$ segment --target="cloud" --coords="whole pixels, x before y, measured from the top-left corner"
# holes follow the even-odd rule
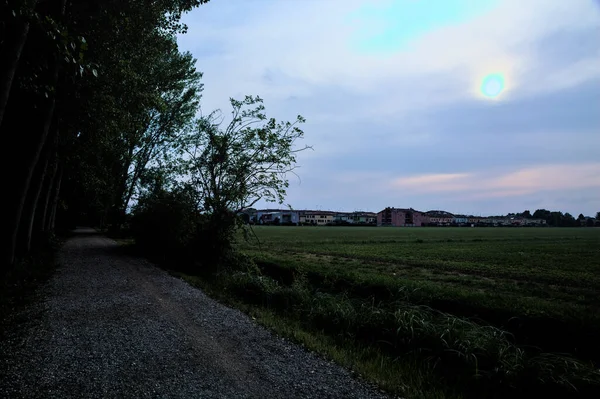
[[[457,213],[489,215],[541,208],[566,211],[573,213],[595,214],[600,203],[600,163],[580,164],[552,164],[532,167],[503,170],[488,170],[469,173],[457,173],[423,174],[398,177],[386,172],[370,172],[352,171],[315,174],[314,178],[300,182],[293,178],[289,191],[289,197],[296,208],[303,207],[345,211],[362,210],[378,211],[387,206],[410,207],[423,210],[442,209]]]
[[[564,88],[581,82],[569,70],[584,72],[584,79],[598,76],[600,72],[590,67],[599,59],[598,48],[576,64],[553,70],[549,64],[543,85],[529,84],[540,66],[531,54],[536,42],[549,35],[566,30],[578,32],[598,26],[598,9],[592,2],[555,3],[549,6],[547,0],[505,1],[476,18],[467,18],[466,22],[449,25],[431,26],[425,31],[418,31],[402,41],[410,43],[397,51],[381,54],[367,54],[356,50],[356,41],[361,42],[360,29],[352,25],[352,20],[360,27],[378,21],[367,13],[361,16],[360,9],[370,2],[350,1],[308,1],[298,8],[295,2],[262,2],[234,26],[226,24],[212,24],[206,19],[203,26],[196,30],[190,21],[190,34],[181,39],[183,46],[217,39],[226,55],[201,58],[200,69],[218,57],[220,75],[236,74],[240,79],[231,87],[239,89],[240,80],[250,90],[260,88],[280,98],[284,92],[298,91],[300,95],[310,95],[302,87],[318,85],[342,88],[367,95],[376,90],[400,84],[404,90],[394,90],[399,96],[394,96],[402,107],[452,101],[477,94],[478,82],[487,73],[499,71],[507,75],[509,91],[517,94]],[[290,77],[290,86],[283,90],[260,80],[266,70],[276,70]],[[401,9],[411,7],[412,1],[375,2],[384,13],[388,9]],[[456,14],[467,13],[470,3],[466,2]],[[414,77],[429,77],[417,85],[412,84]],[[216,9],[220,4],[202,6],[197,13],[209,8]]]
[[[268,116],[292,121],[298,113],[307,117],[305,142],[316,149],[299,155],[301,185],[293,177],[287,200],[296,207],[365,208],[375,209],[389,205],[443,208],[459,204],[467,212],[485,212],[516,205],[520,202],[592,208],[600,201],[597,186],[561,181],[570,191],[562,195],[559,188],[545,188],[539,182],[525,188],[517,181],[547,181],[543,175],[561,173],[554,166],[585,177],[583,165],[596,165],[600,143],[600,121],[596,115],[600,105],[600,8],[597,2],[582,0],[565,2],[541,0],[428,0],[327,0],[282,1],[258,0],[207,3],[187,16],[188,34],[179,38],[180,48],[191,51],[198,60],[197,68],[204,72],[205,89],[202,104],[205,113],[219,107],[228,115],[228,98],[256,93],[264,98]],[[493,102],[478,93],[482,77],[497,72],[505,78],[506,90]],[[438,187],[434,197],[421,189],[420,179],[432,179],[429,184]],[[472,201],[463,193],[479,198]],[[404,192],[396,187],[403,182]]]
[[[491,171],[468,173],[430,174],[398,178],[392,182],[393,186],[400,190],[410,190],[421,193],[433,193],[446,192],[463,194],[468,193],[476,193],[478,198],[517,196],[551,190],[593,189],[600,188],[600,163],[590,163],[588,164],[543,165],[500,173]]]
[[[444,185],[452,184],[470,177],[470,174],[460,173],[453,174],[433,174],[400,178],[393,182],[394,185],[401,187],[411,186],[412,187],[418,187],[424,185],[431,185],[437,187],[440,185]]]
[[[465,14],[466,22],[447,25],[425,24],[424,18],[416,19],[428,29],[400,31],[407,45],[387,53],[366,54],[356,49],[356,43],[369,38],[360,27],[373,25],[379,19],[361,10],[367,5],[382,12],[407,9],[405,18],[417,18],[425,13],[409,14],[414,1],[329,1],[325,2],[306,0],[300,8],[293,2],[257,2],[240,10],[215,3],[203,6],[193,13],[200,21],[187,17],[190,33],[180,38],[181,45],[199,54],[199,67],[219,90],[214,92],[207,84],[204,105],[223,104],[223,100],[214,99],[213,92],[222,97],[258,93],[277,102],[285,98],[319,99],[323,89],[346,93],[346,101],[340,102],[351,111],[356,109],[372,117],[405,114],[414,109],[429,108],[479,96],[479,84],[486,74],[498,72],[506,76],[507,89],[499,98],[504,100],[564,89],[599,77],[600,48],[589,45],[589,51],[579,54],[576,62],[556,64],[540,56],[539,42],[552,53],[553,45],[544,39],[561,35],[592,36],[599,26],[599,12],[594,3],[586,1],[548,4],[546,0],[515,1],[507,0],[494,7],[485,2],[463,2],[454,14]],[[479,3],[488,4],[483,15],[474,18],[468,10]],[[217,18],[201,18],[203,13],[218,14],[220,10],[237,23]],[[350,103],[351,95],[360,96],[355,103]],[[327,98],[321,98],[318,104],[327,104]],[[214,43],[207,52],[207,42]],[[243,18],[239,18],[240,12],[246,12]],[[279,78],[264,78],[274,75]]]

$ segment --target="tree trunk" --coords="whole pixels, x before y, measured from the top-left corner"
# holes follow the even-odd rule
[[[24,232],[24,247],[25,253],[30,253],[31,247],[32,235],[36,212],[41,194],[46,178],[49,162],[53,155],[55,150],[55,141],[48,140],[43,159],[40,165],[39,172],[35,177],[33,184],[38,186],[33,186],[34,190],[30,199],[27,213],[24,216],[24,220],[22,224],[26,229]],[[56,138],[57,128],[56,125],[53,129],[52,135]]]
[[[3,63],[2,74],[0,82],[0,126],[1,126],[7,103],[9,98],[12,85],[24,45],[28,35],[30,24],[26,21],[17,21],[14,28],[12,40],[6,43],[6,51],[2,52],[2,57]]]
[[[25,203],[30,186],[34,170],[37,164],[44,145],[46,141],[53,116],[55,108],[55,99],[53,98],[47,108],[41,135],[35,144],[35,148],[28,162],[23,181],[18,189],[17,194],[18,200],[16,204],[15,209],[10,226],[9,234],[8,251],[6,255],[8,264],[13,264],[15,256],[19,227]]]
[[[52,205],[52,209],[48,223],[49,231],[54,231],[58,203],[63,172],[64,168],[60,167],[59,166],[59,170],[56,183],[54,192]]]
[[[54,95],[46,105],[40,118],[41,126],[34,123],[33,136],[29,142],[23,140],[24,146],[21,153],[17,152],[24,161],[19,167],[23,174],[14,179],[15,187],[10,189],[14,194],[7,212],[10,216],[3,232],[7,233],[6,245],[2,249],[0,257],[1,262],[10,265],[14,264],[15,258],[15,253],[19,236],[19,228],[25,203],[29,192],[33,174],[46,141],[56,106],[56,96]],[[18,62],[29,32],[22,29],[15,29],[10,32],[14,38],[20,37],[6,47],[2,55],[3,60],[6,56],[12,55],[11,59],[4,62],[5,67],[0,78],[1,95],[5,97],[2,104],[3,108],[2,114],[3,124],[10,91]],[[53,88],[57,86],[59,71],[59,63],[57,58],[51,55],[48,61],[52,72],[48,82]],[[32,0],[28,5],[31,12],[39,0]],[[61,8],[59,12],[64,15],[65,0],[59,0]],[[15,49],[17,49],[18,57],[16,57]],[[16,132],[12,136],[19,136]],[[28,14],[26,9],[24,14]],[[17,24],[22,23],[17,20]]]
[[[120,176],[115,179],[119,182],[108,215],[108,222],[107,220],[108,227],[111,231],[118,232],[123,224],[126,211],[123,205],[124,198],[127,194],[128,188],[127,180],[128,176],[129,162],[121,168],[121,170],[114,173]]]
[[[47,171],[48,161],[47,158],[43,165],[42,170],[38,181],[36,182],[37,186],[33,194],[29,208],[24,220],[23,225],[26,229],[24,239],[24,247],[25,253],[29,253],[31,249],[32,234],[36,211],[46,175]]]
[[[38,219],[39,231],[43,232],[47,231],[49,227],[47,221],[49,219],[49,215],[48,211],[50,206],[50,200],[52,196],[54,185],[55,185],[58,168],[58,163],[55,161],[50,178],[48,181],[48,185],[46,189],[46,193],[44,203],[44,207],[41,213],[41,217]]]

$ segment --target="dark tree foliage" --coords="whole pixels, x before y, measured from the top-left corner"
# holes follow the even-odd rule
[[[558,227],[574,227],[582,225],[579,221],[581,219],[576,219],[569,213],[564,213],[557,211],[551,211],[544,209],[538,209],[533,213],[533,218],[546,220],[547,224],[551,226]]]
[[[308,149],[308,146],[298,146],[298,142],[305,134],[298,126],[306,121],[299,115],[294,122],[279,122],[273,118],[267,118],[261,97],[246,96],[243,100],[230,99],[232,120],[225,124],[218,110],[198,120],[195,127],[182,137],[179,147],[180,155],[178,171],[188,180],[195,193],[199,209],[204,218],[198,246],[208,245],[207,253],[219,255],[229,252],[235,229],[244,223],[238,215],[241,211],[251,207],[261,199],[271,202],[283,203],[288,185],[288,177],[296,168],[296,156],[298,152]]]
[[[150,2],[144,0],[87,2],[66,0],[5,0],[0,3],[0,136],[3,140],[0,172],[4,187],[5,217],[0,229],[2,233],[2,272],[7,271],[15,261],[15,256],[26,254],[56,228],[70,227],[77,223],[119,225],[123,223],[125,210],[131,200],[139,194],[146,173],[159,165],[168,154],[171,143],[191,121],[198,107],[201,90],[200,75],[194,68],[195,60],[188,54],[178,52],[175,36],[187,30],[180,20],[181,14],[208,0],[158,0]]]
[[[192,241],[197,234],[198,222],[198,215],[194,198],[190,191],[185,189],[165,190],[161,185],[156,185],[153,189],[140,198],[135,208],[131,222],[131,228],[137,244],[145,253],[162,258],[180,257],[185,260]]]

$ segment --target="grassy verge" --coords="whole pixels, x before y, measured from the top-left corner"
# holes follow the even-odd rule
[[[278,334],[350,370],[359,378],[374,384],[392,395],[419,399],[432,398],[462,398],[458,392],[453,392],[436,381],[435,375],[425,367],[411,359],[395,359],[376,347],[360,344],[351,338],[342,335],[332,336],[321,330],[308,328],[297,317],[287,317],[269,307],[244,301],[243,296],[235,295],[235,284],[232,280],[220,279],[208,281],[204,278],[171,271],[172,274],[181,278],[223,303],[242,310],[260,324]]]
[[[263,273],[281,283],[288,283],[296,273],[304,273],[311,285],[323,292],[344,293],[354,298],[393,305],[399,300],[436,309],[443,312],[493,325],[512,334],[511,338],[520,344],[538,346],[548,351],[572,353],[578,357],[589,360],[599,360],[600,348],[596,343],[600,333],[600,315],[597,304],[587,302],[593,300],[591,295],[583,296],[579,290],[574,293],[538,284],[534,280],[517,286],[506,284],[496,278],[487,286],[464,275],[455,277],[460,282],[453,282],[420,276],[393,275],[378,268],[376,264],[325,256],[312,257],[291,253],[246,251],[259,266]]]
[[[484,397],[530,397],[534,395],[561,394],[565,397],[590,397],[597,388],[600,376],[590,365],[565,356],[546,353],[530,348],[522,348],[513,343],[510,335],[497,328],[480,324],[423,306],[419,306],[403,301],[388,303],[368,301],[350,296],[346,293],[328,293],[312,286],[304,276],[298,273],[288,285],[280,283],[264,275],[238,272],[209,282],[193,276],[181,275],[189,282],[206,290],[214,296],[244,310],[266,326],[351,369],[391,393],[410,398],[449,397],[477,398]]]

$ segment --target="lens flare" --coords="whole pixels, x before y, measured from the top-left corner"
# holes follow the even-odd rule
[[[495,98],[499,96],[503,91],[505,87],[505,80],[503,75],[499,74],[489,74],[483,78],[480,88],[481,93],[486,97],[491,98]]]

